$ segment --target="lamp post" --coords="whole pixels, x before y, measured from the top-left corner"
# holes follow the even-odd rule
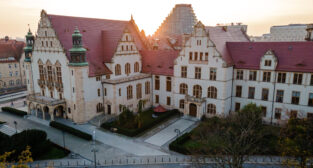
[[[95,137],[96,139],[96,132],[94,129],[93,134],[93,150],[92,148],[91,152],[94,152],[94,167],[96,168],[97,163],[96,160],[96,152],[98,152],[98,150],[96,148]]]
[[[17,135],[17,122],[15,120],[14,122],[16,133]]]

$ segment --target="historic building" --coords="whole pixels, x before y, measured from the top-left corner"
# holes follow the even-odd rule
[[[24,60],[24,51],[23,53],[24,42],[17,41],[15,40],[10,40],[7,36],[3,39],[0,39],[0,94],[8,93],[17,90],[25,90],[26,84],[26,79],[24,67],[25,67]]]
[[[313,80],[311,64],[313,53],[313,42],[250,42],[246,33],[247,27],[243,25],[235,25],[211,27],[203,25],[200,21],[196,21],[191,5],[177,5],[153,36],[148,38],[138,28],[133,18],[127,21],[99,19],[52,15],[42,11],[36,37],[29,32],[26,37],[27,47],[24,48],[27,73],[29,95],[27,100],[30,113],[44,119],[53,119],[57,117],[68,118],[80,124],[100,115],[117,115],[121,112],[120,105],[124,105],[136,113],[139,100],[144,100],[146,107],[161,105],[168,109],[178,109],[184,114],[199,118],[204,115],[209,116],[224,116],[243,107],[247,103],[252,102],[262,106],[264,120],[271,122],[279,122],[290,117],[312,117],[313,107]]]

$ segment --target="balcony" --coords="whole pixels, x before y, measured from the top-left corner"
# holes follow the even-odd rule
[[[32,102],[36,102],[37,103],[46,105],[53,106],[61,104],[65,104],[66,103],[64,99],[60,100],[61,99],[56,99],[48,97],[42,96],[41,95],[37,93],[38,94],[30,94],[27,96],[27,100]]]
[[[206,101],[206,98],[197,98],[193,96],[186,95],[185,99],[187,102],[202,103]]]

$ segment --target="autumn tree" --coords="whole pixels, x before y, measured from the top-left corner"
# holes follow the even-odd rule
[[[27,146],[25,150],[20,153],[18,157],[18,161],[15,163],[11,164],[11,168],[26,168],[30,167],[26,164],[33,162],[32,156],[30,150],[30,146]],[[7,159],[11,156],[10,155],[14,153],[16,151],[11,151],[13,152],[6,152],[2,155],[0,155],[0,168],[8,168],[10,164]]]

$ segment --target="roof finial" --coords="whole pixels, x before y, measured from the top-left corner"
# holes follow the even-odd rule
[[[131,21],[134,21],[133,16],[131,13]]]

